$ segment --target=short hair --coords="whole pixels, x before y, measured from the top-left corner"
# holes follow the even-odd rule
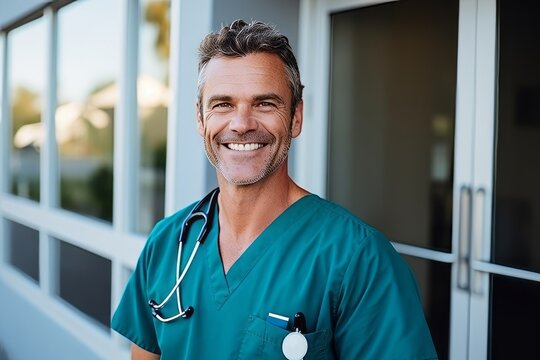
[[[291,92],[292,96],[291,103],[291,117],[302,98],[303,85],[301,84],[300,75],[296,59],[289,43],[288,38],[279,32],[273,27],[262,22],[254,21],[247,23],[242,20],[235,20],[228,26],[222,27],[219,31],[208,34],[202,41],[199,48],[198,83],[198,100],[202,111],[202,89],[205,83],[206,67],[208,63],[212,58],[221,57],[241,57],[255,53],[269,53],[278,55],[283,62],[285,71]]]

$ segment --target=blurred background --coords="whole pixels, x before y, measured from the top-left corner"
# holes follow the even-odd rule
[[[110,330],[110,319],[147,236],[156,221],[195,200],[216,185],[214,171],[206,159],[195,126],[195,111],[198,43],[208,33],[238,18],[270,22],[286,35],[297,53],[304,85],[305,116],[303,134],[293,145],[289,162],[294,179],[309,190],[341,204],[387,234],[414,271],[430,328],[441,359],[495,359],[540,358],[540,99],[540,29],[536,24],[540,8],[538,1],[482,0],[273,0],[79,0],[75,1],[3,0],[0,9],[0,359],[128,359],[129,344]]]

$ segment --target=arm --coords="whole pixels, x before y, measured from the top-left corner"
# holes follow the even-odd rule
[[[350,359],[438,359],[425,319],[413,275],[404,261],[395,251],[387,240],[379,233],[375,233],[364,240],[358,252],[354,255],[344,276],[340,296],[335,335],[335,339],[338,356],[341,360]]]
[[[156,331],[153,323],[154,319],[148,306],[147,280],[148,272],[148,263],[151,256],[153,245],[152,237],[150,236],[140,256],[136,266],[128,281],[119,304],[111,320],[111,328],[138,346],[136,348],[132,347],[131,352],[131,359],[159,359],[159,357],[149,357],[142,352],[136,350],[143,349],[150,353],[159,354],[161,353],[156,335]]]
[[[149,352],[145,350],[134,344],[132,344],[131,349],[131,359],[134,360],[158,360],[160,359],[160,355]]]

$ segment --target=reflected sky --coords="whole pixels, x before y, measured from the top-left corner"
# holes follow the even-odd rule
[[[90,3],[82,2],[74,3],[59,11],[69,10],[69,16],[60,16],[58,36],[59,55],[58,62],[58,105],[70,102],[84,102],[96,87],[118,77],[121,68],[122,24],[117,20],[122,18],[122,1],[94,1]],[[43,17],[10,31],[10,80],[12,85],[25,88],[41,94],[45,86],[45,59],[41,59],[42,66],[36,66],[36,56],[47,56],[46,24]],[[139,67],[146,83],[156,83],[167,80],[167,67],[156,51],[145,50],[139,57]],[[144,20],[144,10],[141,10],[140,40],[142,44],[153,44],[157,36],[157,28]],[[138,86],[144,97],[169,96],[161,91],[155,91],[154,86],[144,87]],[[41,130],[28,128],[25,132],[32,133],[32,141],[39,143],[41,139],[36,139],[36,134]],[[108,98],[116,102],[117,90],[115,85],[114,95]],[[155,0],[142,1],[143,6]],[[24,136],[23,142],[28,144],[28,136]],[[103,39],[107,39],[108,44],[103,44]],[[96,22],[95,19],[99,19],[99,26]]]
[[[36,66],[36,56],[45,56],[46,52],[46,47],[45,24],[43,19],[38,19],[13,30],[9,34],[9,48],[11,61],[10,68],[10,73],[11,83],[17,86],[22,86],[34,92],[42,93],[43,89],[45,76],[45,69],[40,66]],[[40,64],[45,62],[40,60]]]
[[[117,20],[121,19],[121,1],[93,1],[91,2],[76,2],[69,5],[59,11],[58,48],[59,46],[58,73],[59,78],[58,99],[59,105],[68,101],[84,101],[95,88],[97,84],[102,84],[117,78],[121,63],[120,55],[121,43],[121,23]],[[107,44],[102,40],[107,38]]]
[[[83,50],[85,56],[80,57],[76,64],[70,63],[59,64],[59,76],[63,79],[76,78],[80,81],[63,82],[63,88],[59,90],[60,101],[75,100],[81,101],[86,98],[91,90],[87,85],[98,81],[96,74],[101,78],[104,74],[109,75],[103,80],[114,78],[118,71],[122,61],[118,56],[114,56],[115,51],[107,52],[84,51],[87,49],[95,49],[100,47],[99,42],[104,37],[109,38],[113,37],[115,43],[121,46],[122,24],[118,22],[118,14],[122,12],[122,3],[117,1],[93,1],[91,6],[82,6],[76,3],[70,5],[70,16],[62,18],[62,24],[71,30],[67,33],[59,32],[59,45],[77,53]],[[35,68],[35,54],[46,54],[46,31],[43,19],[38,19],[11,31],[9,35],[17,38],[15,47],[11,44],[11,52],[16,56],[18,65],[10,69],[10,76],[29,89],[35,90],[40,86],[36,79],[45,74],[43,70]],[[166,76],[161,61],[154,52],[140,58],[140,66],[151,76],[161,80]],[[141,28],[141,37],[145,43],[154,41],[156,34],[156,29],[149,24]],[[39,31],[25,30],[39,27]],[[94,21],[99,18],[99,25]]]

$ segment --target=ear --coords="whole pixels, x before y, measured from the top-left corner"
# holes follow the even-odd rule
[[[292,124],[291,129],[292,137],[295,138],[299,136],[301,132],[302,128],[303,120],[303,100],[299,100],[301,101],[297,104],[292,120]]]
[[[197,126],[198,131],[200,135],[200,136],[204,136],[204,130],[203,119],[201,111],[200,112],[201,108],[199,102],[198,102],[195,104],[196,108]]]

